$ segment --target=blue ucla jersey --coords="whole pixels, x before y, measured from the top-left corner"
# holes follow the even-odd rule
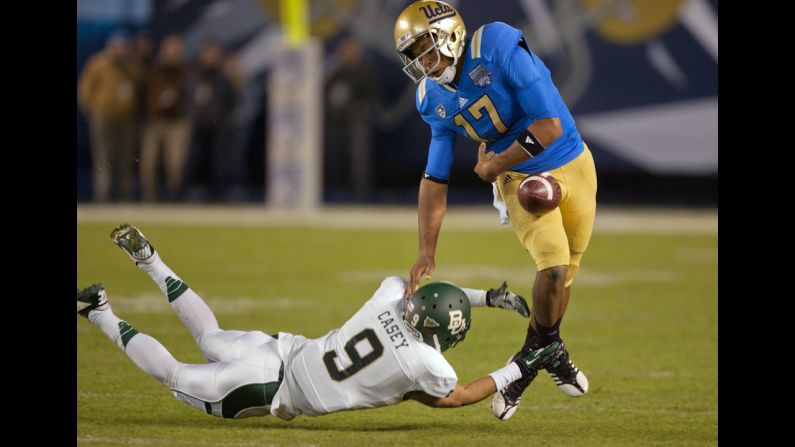
[[[553,83],[550,72],[544,64],[527,46],[520,31],[502,22],[494,22],[481,27],[470,37],[463,55],[464,59],[459,85],[441,85],[426,76],[418,85],[416,99],[418,111],[431,128],[432,135],[425,175],[440,181],[448,180],[453,160],[455,135],[462,135],[474,141],[487,143],[487,150],[499,153],[508,148],[523,130],[536,120],[555,117],[560,119],[563,135],[552,143],[540,154],[514,166],[509,170],[530,174],[556,169],[577,157],[583,150],[583,142],[568,108]]]

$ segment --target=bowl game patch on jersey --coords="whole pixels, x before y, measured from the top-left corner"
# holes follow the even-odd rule
[[[469,72],[469,76],[472,81],[476,85],[480,87],[484,87],[492,83],[492,73],[488,71],[484,68],[482,64],[478,64],[474,69]]]

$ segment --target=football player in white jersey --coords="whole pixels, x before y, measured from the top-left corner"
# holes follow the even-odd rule
[[[441,353],[463,340],[470,326],[471,306],[501,307],[529,317],[528,305],[523,298],[509,291],[505,283],[498,289],[485,290],[463,289],[445,282],[428,283],[406,300],[402,298],[407,281],[395,276],[386,278],[373,296],[342,326],[317,339],[281,332],[273,336],[260,331],[222,330],[205,302],[164,263],[152,245],[137,228],[123,223],[112,232],[111,238],[159,287],[210,363],[204,364],[187,364],[177,361],[158,341],[136,329],[113,313],[103,286],[96,284],[77,292],[78,313],[97,326],[145,372],[171,389],[175,397],[209,414],[226,418],[241,418],[271,414],[288,421],[301,414],[316,416],[338,411],[379,407],[398,403],[410,398],[433,407],[455,407],[477,403],[523,377],[535,374],[559,353],[561,346],[556,344],[532,352],[503,367],[464,386],[460,385],[455,372]]]

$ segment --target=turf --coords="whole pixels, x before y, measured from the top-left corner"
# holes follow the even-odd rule
[[[717,235],[594,234],[561,328],[573,360],[589,376],[591,393],[576,400],[563,395],[544,372],[532,384],[513,418],[503,423],[491,415],[489,399],[462,409],[431,409],[412,401],[385,408],[340,413],[314,418],[302,416],[289,423],[273,417],[226,420],[208,416],[173,398],[170,391],[143,373],[95,327],[77,316],[77,442],[82,445],[235,446],[481,445],[608,446],[717,446],[718,363],[717,358]],[[315,338],[340,325],[369,298],[386,275],[405,275],[415,259],[417,243],[415,230],[326,230],[273,227],[213,227],[165,225],[140,226],[172,269],[212,306],[222,328],[290,332]],[[160,340],[180,362],[204,362],[192,339],[155,285],[107,238],[113,226],[83,223],[78,225],[77,286],[103,282],[117,314],[139,330]],[[508,278],[511,288],[529,299],[534,267],[510,231],[443,231],[438,245],[436,280],[449,279],[465,287],[492,288]],[[445,354],[464,384],[498,368],[521,346],[527,324],[521,316],[498,309],[473,309],[473,325],[464,343]]]

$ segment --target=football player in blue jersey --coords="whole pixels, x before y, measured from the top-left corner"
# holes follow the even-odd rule
[[[479,143],[477,163],[474,170],[480,178],[493,184],[496,203],[504,202],[513,228],[520,242],[533,259],[537,268],[532,294],[532,313],[524,345],[516,356],[561,340],[559,330],[569,299],[571,285],[591,236],[596,207],[596,175],[592,154],[580,136],[572,116],[551,78],[550,72],[541,60],[528,46],[521,32],[505,23],[495,22],[482,26],[469,35],[458,11],[446,3],[435,1],[420,1],[407,6],[397,18],[394,29],[395,48],[404,65],[403,70],[417,85],[416,105],[421,117],[430,126],[432,134],[426,167],[419,187],[418,214],[420,248],[418,258],[410,271],[410,281],[405,293],[406,298],[418,288],[420,277],[430,278],[435,268],[435,249],[446,206],[446,199],[456,136],[460,135]],[[558,208],[540,216],[529,214],[519,204],[516,193],[518,186],[529,174],[548,172],[560,183],[562,197]],[[586,394],[589,386],[586,376],[571,361],[565,348],[558,359],[545,369],[564,393],[575,398]],[[507,419],[514,413],[524,390],[536,375],[529,375],[494,396],[492,409],[498,418]]]

